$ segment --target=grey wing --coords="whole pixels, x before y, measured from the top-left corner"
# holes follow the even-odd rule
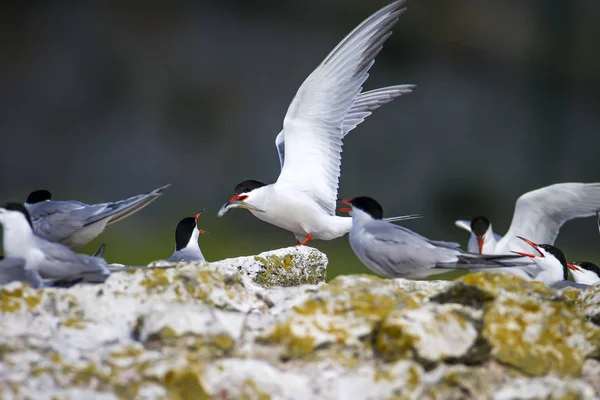
[[[452,262],[456,260],[457,251],[451,247],[439,247],[423,237],[403,227],[379,221],[373,221],[365,225],[365,233],[363,239],[364,255],[370,262],[375,264],[384,272],[385,276],[391,277],[420,278],[441,272],[433,270],[438,262]]]
[[[100,212],[95,214],[87,220],[84,226],[92,224],[101,220],[108,219],[108,225],[119,221],[131,215],[145,207],[158,198],[171,184],[166,185],[146,193],[134,196],[127,199],[115,202],[99,204],[98,206],[104,206],[105,208]]]
[[[29,210],[32,217],[35,232],[47,240],[54,242],[64,241],[79,230],[94,223],[105,220],[107,225],[114,223],[142,209],[161,195],[170,185],[169,184],[147,193],[131,197],[127,199],[115,202],[90,205],[74,201],[48,201],[34,204],[29,206]]]
[[[591,286],[588,285],[574,282],[570,281],[566,280],[568,281],[561,281],[550,285],[551,288],[557,290],[567,288],[573,288],[583,290]]]
[[[77,202],[65,201],[48,201],[31,205],[29,210],[31,215],[34,231],[40,236],[52,242],[59,242],[66,239],[85,226],[89,220],[106,209],[106,204],[101,204],[92,206]]]
[[[87,282],[103,282],[110,273],[106,261],[99,257],[92,257],[87,255],[74,253],[67,247],[61,244],[48,242],[43,239],[37,238],[36,245],[44,255],[44,260],[40,265],[38,272],[44,279],[59,280],[72,280],[80,279]]]
[[[277,136],[275,142],[280,162],[280,168],[283,168],[285,155],[285,154],[284,131],[282,130]]]
[[[0,285],[2,285],[15,281],[25,282],[34,288],[38,288],[42,286],[43,281],[36,271],[25,269],[25,260],[21,258],[11,257],[0,260]]]

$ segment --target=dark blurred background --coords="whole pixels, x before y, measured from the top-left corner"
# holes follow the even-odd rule
[[[274,142],[291,99],[305,78],[352,28],[388,2],[384,0],[249,0],[201,1],[185,6],[149,5],[128,8],[118,3],[75,5],[64,2],[22,2],[0,11],[0,130],[1,134],[0,185],[4,199],[24,200],[31,190],[48,187],[57,199],[76,199],[90,203],[121,199],[172,182],[167,194],[141,212],[111,227],[85,250],[92,251],[101,243],[107,243],[106,258],[111,262],[140,264],[172,254],[175,226],[180,219],[206,207],[200,226],[211,233],[201,238],[201,246],[208,260],[245,255],[294,244],[294,235],[264,223],[244,211],[235,211],[217,220],[217,209],[231,196],[235,185],[246,178],[273,182],[280,172]],[[527,191],[561,181],[600,181],[600,3],[596,0],[547,1],[412,0],[376,62],[364,90],[402,83],[418,84],[416,91],[380,109],[346,138],[339,196],[369,195],[380,200],[388,215],[420,213],[427,217],[405,225],[431,238],[467,242],[468,235],[452,225],[455,219],[487,214],[499,234],[509,227],[516,198]],[[600,262],[600,237],[594,218],[568,222],[555,242],[573,259],[584,258]],[[368,272],[354,256],[345,237],[331,242],[311,242],[330,257],[330,274]]]

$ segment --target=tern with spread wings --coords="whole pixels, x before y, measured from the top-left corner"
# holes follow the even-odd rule
[[[512,251],[528,251],[528,245],[517,236],[525,237],[534,242],[539,243],[553,244],[563,224],[572,219],[594,216],[600,207],[600,183],[561,183],[545,187],[526,193],[519,197],[516,203],[512,221],[508,232],[503,236],[496,235],[493,231],[490,222],[484,217],[478,217],[470,222],[462,220],[454,222],[457,226],[471,233],[468,250],[474,252],[485,254],[500,254]]]
[[[369,76],[368,72],[384,43],[391,34],[391,29],[404,9],[402,0],[391,3],[368,18],[343,39],[302,84],[289,107],[283,123],[283,129],[276,139],[281,166],[281,172],[277,181],[271,185],[254,180],[247,180],[237,185],[233,196],[218,212],[219,217],[235,208],[247,209],[259,219],[294,233],[298,243],[305,245],[310,239],[331,240],[348,233],[352,225],[351,218],[336,216],[335,212],[342,151],[342,140],[347,133],[363,121],[375,109],[397,97],[412,90],[413,85],[402,85],[361,93],[363,85]]]

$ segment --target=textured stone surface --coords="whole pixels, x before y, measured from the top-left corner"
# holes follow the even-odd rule
[[[387,280],[371,276],[343,276],[323,284],[327,258],[313,248],[298,247],[212,263],[179,263],[170,268],[140,268],[113,274],[104,285],[81,285],[66,289],[34,289],[17,282],[0,288],[0,398],[118,399],[122,398],[165,399],[309,399],[530,399],[537,398],[598,399],[600,364],[600,328],[593,322],[599,313],[600,295],[596,288],[554,291],[537,282],[527,282],[515,276],[487,273],[469,274],[454,282]]]

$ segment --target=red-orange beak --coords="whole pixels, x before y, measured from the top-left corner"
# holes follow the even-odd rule
[[[200,234],[205,234],[210,233],[204,230],[200,229],[198,230]]]
[[[485,237],[485,235],[481,237],[477,237],[477,240],[479,248],[479,253],[482,254],[483,254],[483,249]]]
[[[337,210],[340,212],[350,213],[352,210],[352,208],[350,207],[341,207]],[[350,200],[344,199],[339,199],[338,201],[347,205],[351,206],[351,204]]]
[[[568,269],[579,272],[581,272],[581,269],[574,265],[573,263],[567,262],[567,265]]]
[[[252,205],[244,202],[249,197],[246,195],[234,195],[231,199],[222,206],[217,215],[220,217],[224,215],[232,209],[237,208],[247,209],[251,211],[263,212],[264,211]]]
[[[544,257],[543,253],[540,250],[537,244],[530,240],[519,236],[516,236],[520,239],[524,241],[537,251],[539,254],[539,257]],[[512,251],[512,253],[518,254],[525,257],[533,258],[538,257],[537,255],[522,252]]]

